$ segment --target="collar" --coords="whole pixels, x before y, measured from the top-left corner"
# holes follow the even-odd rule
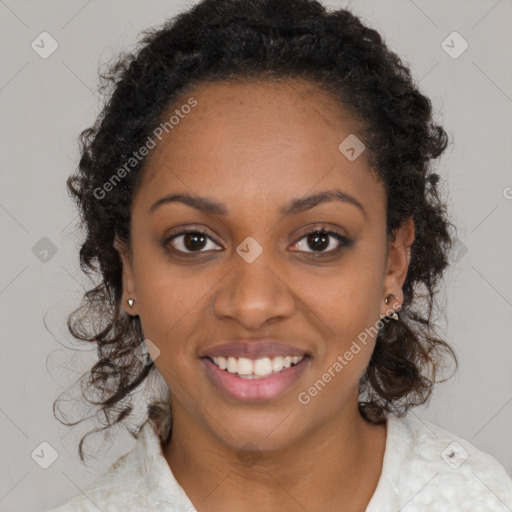
[[[146,484],[150,503],[158,510],[163,510],[166,506],[170,510],[195,510],[189,498],[174,476],[170,467],[165,458],[162,450],[161,441],[156,432],[153,423],[148,419],[141,428],[137,440],[136,453],[140,469]]]

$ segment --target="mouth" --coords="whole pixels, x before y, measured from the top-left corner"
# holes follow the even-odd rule
[[[204,363],[207,375],[215,386],[226,395],[236,400],[253,401],[261,401],[276,398],[289,389],[300,377],[306,368],[310,365],[311,357],[306,354],[299,356],[287,356],[265,357],[258,359],[227,357],[215,357],[205,356],[200,358]]]
[[[215,357],[205,356],[204,358],[209,360],[220,369],[244,379],[262,379],[279,373],[283,370],[295,366],[301,362],[304,358],[309,357],[306,353],[300,356],[286,356],[264,357],[256,359],[232,357]]]

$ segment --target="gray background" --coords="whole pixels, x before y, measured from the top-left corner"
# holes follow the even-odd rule
[[[0,82],[1,161],[0,222],[2,237],[2,263],[0,267],[0,302],[3,356],[0,360],[0,511],[38,511],[58,505],[78,493],[135,443],[124,430],[113,431],[113,447],[98,444],[98,459],[85,466],[77,458],[77,441],[95,425],[85,422],[70,430],[53,417],[52,404],[95,360],[93,348],[72,342],[65,326],[66,315],[77,306],[87,284],[78,267],[78,244],[81,238],[74,209],[65,189],[65,180],[77,164],[77,134],[94,121],[100,106],[96,93],[98,66],[120,51],[133,48],[141,30],[160,23],[190,4],[182,1],[44,1],[0,0],[1,75]],[[434,422],[496,457],[512,476],[512,389],[510,320],[512,316],[512,151],[512,69],[510,65],[512,5],[510,0],[449,1],[419,0],[357,1],[349,3],[331,2],[324,5],[347,6],[382,33],[390,46],[400,54],[434,104],[437,118],[450,134],[450,146],[439,163],[438,170],[447,180],[450,206],[459,234],[459,250],[446,277],[446,336],[460,358],[460,369],[452,379],[438,387],[428,407],[415,408],[411,414]],[[45,30],[59,43],[56,51],[44,60],[31,47],[31,43]],[[440,44],[455,30],[469,43],[468,49],[457,58],[450,57]],[[50,444],[59,456],[46,470],[36,462],[42,441]],[[55,247],[56,254],[40,252],[49,245],[48,238]],[[69,402],[68,410],[79,416],[80,408]],[[460,41],[454,40],[452,52],[461,48]],[[43,444],[45,456],[52,451]],[[43,315],[50,331],[45,330]]]

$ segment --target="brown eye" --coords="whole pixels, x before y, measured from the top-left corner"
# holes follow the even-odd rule
[[[181,232],[172,236],[166,243],[166,245],[170,244],[173,245],[173,250],[184,253],[201,253],[205,247],[212,250],[212,246],[208,248],[208,241],[214,241],[204,232],[196,229],[193,230]]]
[[[348,246],[349,242],[347,238],[334,231],[320,230],[317,229],[308,233],[295,243],[294,247],[304,252],[315,253],[325,253],[329,254],[334,253],[340,250],[342,246]],[[313,248],[311,250],[303,250],[307,247]]]

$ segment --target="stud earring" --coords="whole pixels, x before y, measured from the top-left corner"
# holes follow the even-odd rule
[[[127,300],[129,307],[132,308],[134,303],[134,299],[131,299],[131,298]]]
[[[385,298],[384,300],[385,304],[388,304],[390,300],[390,297],[394,297],[395,299],[399,299],[393,294],[388,294]],[[390,315],[388,316],[395,320],[400,320],[396,311],[392,311],[394,312]],[[387,316],[382,314],[380,315],[380,319],[384,318]]]

